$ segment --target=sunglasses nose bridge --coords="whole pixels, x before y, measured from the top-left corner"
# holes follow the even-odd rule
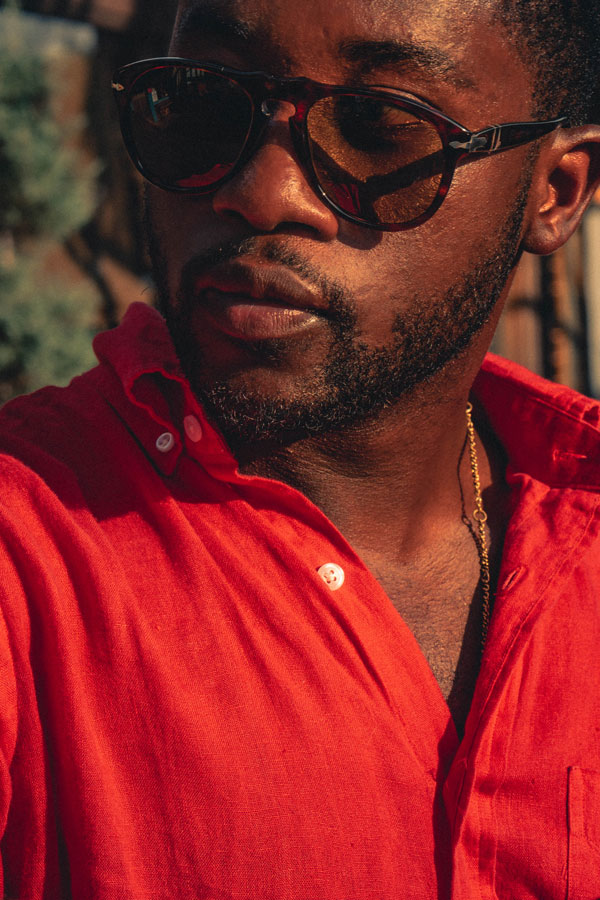
[[[260,106],[261,112],[265,118],[272,118],[276,114],[278,105],[280,101],[273,97],[269,97],[262,100],[262,102]]]
[[[291,97],[287,96],[278,96],[275,94],[263,98],[259,106],[262,116],[267,120],[273,120],[277,118],[286,119],[292,118],[296,113],[297,105]]]
[[[265,135],[272,125],[287,125],[289,129],[294,149],[302,165],[307,169],[307,162],[302,132],[303,110],[303,104],[288,92],[275,92],[271,95],[263,98],[258,104],[262,121],[255,134],[255,139],[252,145],[251,153],[255,152],[265,139]]]

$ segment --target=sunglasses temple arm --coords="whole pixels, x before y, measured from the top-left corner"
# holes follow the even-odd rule
[[[540,122],[516,122],[490,126],[480,131],[466,135],[464,142],[453,140],[449,144],[450,148],[463,154],[468,155],[478,153],[493,153],[523,145],[532,142],[561,127],[569,127],[569,121],[567,117],[562,117],[557,119]]]

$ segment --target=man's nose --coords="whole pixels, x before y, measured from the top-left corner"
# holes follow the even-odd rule
[[[331,240],[338,234],[339,222],[334,212],[321,200],[310,183],[308,175],[295,153],[291,136],[289,118],[295,112],[292,104],[280,103],[276,110],[270,107],[271,115],[260,145],[245,166],[230,180],[221,186],[214,194],[212,200],[214,210],[221,216],[243,217],[256,231],[271,232],[283,225],[294,227],[303,226],[315,232],[321,240]]]

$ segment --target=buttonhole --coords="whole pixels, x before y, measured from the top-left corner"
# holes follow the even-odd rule
[[[555,461],[562,459],[571,459],[584,460],[588,459],[588,455],[557,449],[555,449],[552,454]]]
[[[515,586],[522,578],[526,571],[526,567],[520,566],[510,572],[504,580],[500,588],[501,592],[507,592],[515,587]]]

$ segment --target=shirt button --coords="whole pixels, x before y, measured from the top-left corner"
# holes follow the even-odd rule
[[[187,435],[190,440],[195,443],[199,442],[203,436],[203,432],[201,424],[195,416],[190,415],[185,417],[184,422],[184,428]]]
[[[175,445],[175,440],[173,434],[169,432],[165,432],[159,436],[156,442],[156,447],[159,452],[163,453],[167,453],[171,451]]]
[[[336,591],[340,589],[344,583],[345,579],[345,575],[344,571],[338,564],[329,563],[322,566],[318,569],[318,574],[327,585],[331,591]]]

